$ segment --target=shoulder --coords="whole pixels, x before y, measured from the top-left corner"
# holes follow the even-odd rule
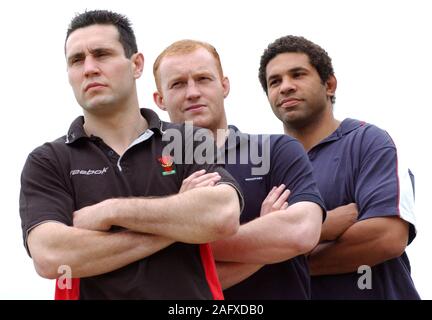
[[[68,158],[69,151],[69,147],[66,143],[66,136],[63,136],[53,141],[44,143],[44,144],[37,147],[32,151],[29,154],[25,163],[25,168],[29,169],[30,168],[34,169],[37,167],[51,168],[59,166],[63,162],[65,158]]]
[[[388,132],[384,130],[373,124],[365,122],[352,119],[345,119],[341,124],[342,130],[342,134],[345,135],[353,146],[361,149],[363,153],[368,153],[377,150],[385,148],[395,148],[395,145],[391,137]]]
[[[278,135],[270,135],[270,151],[272,156],[277,155],[282,155],[285,157],[292,157],[296,158],[299,156],[305,156],[306,152],[302,144],[296,139],[288,135],[284,134]]]
[[[66,143],[67,139],[66,135],[49,142],[47,142],[37,147],[31,152],[30,151],[29,157],[42,158],[49,158],[51,157],[56,153],[64,151],[62,150],[66,151],[68,147]]]

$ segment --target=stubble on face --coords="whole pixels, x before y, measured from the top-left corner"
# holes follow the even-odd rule
[[[315,68],[310,64],[308,56],[302,53],[283,53],[278,55],[269,62],[266,69],[268,85],[268,98],[274,113],[283,123],[285,127],[291,130],[301,130],[315,123],[321,119],[325,113],[328,107],[328,101],[326,91],[326,85],[323,84]]]

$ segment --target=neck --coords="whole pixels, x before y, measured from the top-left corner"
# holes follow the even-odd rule
[[[84,111],[84,129],[88,136],[92,135],[100,137],[108,145],[120,155],[122,155],[133,141],[148,128],[148,124],[145,118],[140,113],[140,112],[137,104],[135,108],[127,108],[120,111],[122,112],[116,112],[104,114],[96,114]]]
[[[284,132],[289,135],[297,139],[303,146],[306,151],[308,151],[320,142],[331,134],[339,127],[340,121],[336,120],[333,115],[332,111],[323,113],[325,114],[314,121],[300,128],[289,127],[284,122]]]
[[[216,144],[218,148],[220,148],[224,145],[226,140],[228,136],[229,131],[227,125],[225,128],[221,128],[211,131]]]
[[[219,148],[224,145],[225,142],[228,135],[228,127],[226,118],[225,113],[221,120],[221,123],[218,124],[216,128],[209,128],[212,134],[216,144],[218,148]]]

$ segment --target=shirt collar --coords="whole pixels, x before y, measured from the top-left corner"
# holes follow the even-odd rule
[[[366,124],[364,121],[361,121],[349,118],[346,118],[341,122],[339,126],[334,132],[324,139],[317,144],[317,146],[318,146],[325,143],[338,140],[349,133],[353,131]]]
[[[241,141],[245,140],[249,140],[249,135],[245,133],[242,133],[237,127],[233,125],[228,125],[229,133],[225,142],[225,150],[235,149],[239,145]]]
[[[84,124],[84,116],[79,116],[71,124],[66,137],[65,144],[71,144],[78,140],[82,138],[89,138],[85,131],[83,126]],[[148,129],[156,133],[157,132],[161,134],[163,133],[163,123],[155,112],[149,109],[145,108],[141,108],[140,111],[142,116],[147,120],[148,124]]]

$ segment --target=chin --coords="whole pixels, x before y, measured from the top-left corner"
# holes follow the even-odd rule
[[[210,122],[208,120],[204,119],[201,117],[194,117],[196,118],[186,119],[186,121],[191,121],[193,122],[193,126],[197,127],[201,127],[206,128],[209,126]]]

